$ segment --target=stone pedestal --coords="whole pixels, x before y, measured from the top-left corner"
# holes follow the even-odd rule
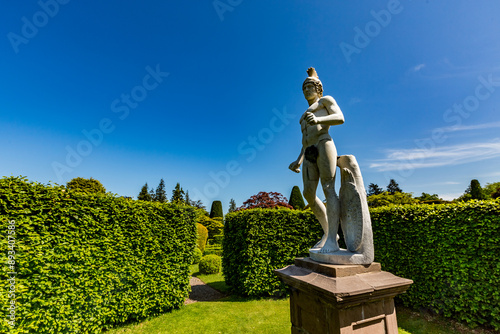
[[[323,334],[352,333],[359,334],[398,333],[396,314],[393,297],[406,291],[413,282],[412,280],[401,278],[390,273],[382,271],[379,263],[373,263],[369,265],[338,265],[322,264],[308,258],[297,258],[294,265],[274,271],[278,277],[291,287],[290,308],[291,312],[292,334]]]

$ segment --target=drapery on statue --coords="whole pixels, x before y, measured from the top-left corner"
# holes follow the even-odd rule
[[[317,261],[335,264],[369,264],[373,262],[374,255],[372,231],[365,190],[360,170],[355,157],[351,155],[337,156],[337,151],[334,143],[329,134],[330,126],[344,124],[344,117],[334,98],[330,96],[323,96],[323,86],[314,68],[308,68],[308,76],[302,86],[304,97],[308,101],[309,107],[302,116],[300,120],[302,135],[302,150],[297,160],[291,163],[289,167],[292,171],[300,173],[299,167],[303,163],[303,172],[304,196],[323,229],[324,234],[320,241],[310,250],[310,257]],[[341,170],[341,177],[340,200],[335,192],[335,180],[337,164]],[[339,248],[337,235],[339,224],[341,224],[346,244],[347,250]],[[320,180],[326,199],[326,207],[316,195],[316,191]]]

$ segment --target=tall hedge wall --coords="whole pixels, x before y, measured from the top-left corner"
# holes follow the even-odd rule
[[[295,258],[308,255],[308,251],[323,234],[319,223],[310,211],[298,211],[286,209],[250,209],[227,214],[225,218],[223,246],[223,270],[226,282],[237,293],[250,296],[281,295],[287,291],[285,285],[278,280],[273,270],[293,264]]]
[[[0,333],[24,333],[96,333],[120,323],[155,315],[180,307],[189,291],[189,269],[196,241],[195,212],[190,208],[167,204],[128,200],[104,194],[91,195],[69,191],[61,186],[48,186],[27,182],[24,178],[0,178],[0,229],[3,235],[0,239],[0,260],[2,264],[0,275],[2,289],[0,317]],[[9,314],[8,306],[13,299],[9,291],[7,258],[9,224],[15,235],[15,254],[11,261],[15,262],[15,326],[13,330],[8,324]]]
[[[399,276],[412,279],[414,283],[407,292],[398,297],[408,307],[430,309],[449,317],[475,325],[485,325],[500,330],[500,200],[433,205],[413,205],[382,207],[371,209],[375,248],[375,261],[382,263],[382,268]],[[226,216],[225,228],[223,268],[227,283],[237,292],[245,295],[256,296],[280,294],[284,292],[284,287],[276,278],[271,270],[292,264],[295,257],[308,255],[308,250],[321,235],[321,228],[310,211],[298,211],[267,209],[256,209],[231,213]]]
[[[406,306],[430,309],[458,320],[467,322],[471,325],[485,325],[500,329],[500,201],[472,201],[463,203],[434,205],[411,205],[375,208],[371,210],[375,249],[375,261],[381,262],[383,270],[389,271],[399,276],[412,279],[414,283],[407,293],[399,297]]]

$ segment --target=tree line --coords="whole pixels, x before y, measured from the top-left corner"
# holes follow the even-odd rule
[[[393,204],[402,204],[423,203],[432,204],[449,202],[442,199],[436,194],[431,194],[423,192],[421,196],[413,197],[413,193],[407,193],[402,190],[397,182],[393,179],[391,179],[385,190],[373,183],[369,184],[367,192],[368,200],[368,205],[371,207],[383,206]],[[479,200],[490,199],[494,199],[500,197],[500,182],[492,183],[488,183],[483,189],[477,179],[472,179],[464,194],[452,201],[466,201],[475,199]]]

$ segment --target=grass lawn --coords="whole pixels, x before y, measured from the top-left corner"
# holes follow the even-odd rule
[[[276,300],[272,299],[251,299],[229,296],[220,300],[212,302],[199,302],[187,305],[180,309],[158,317],[146,320],[138,324],[133,324],[111,330],[106,333],[113,334],[123,333],[134,334],[185,334],[224,333],[233,334],[237,333],[280,334],[290,334],[289,299]],[[493,332],[479,330],[471,330],[462,325],[437,317],[433,317],[408,310],[399,306],[397,310],[399,330],[399,334],[446,334],[450,333],[479,334],[488,334]],[[198,266],[194,264],[191,268],[192,275],[196,276],[206,283],[222,292],[228,293],[228,289],[221,274],[213,275],[201,275],[198,271]]]

